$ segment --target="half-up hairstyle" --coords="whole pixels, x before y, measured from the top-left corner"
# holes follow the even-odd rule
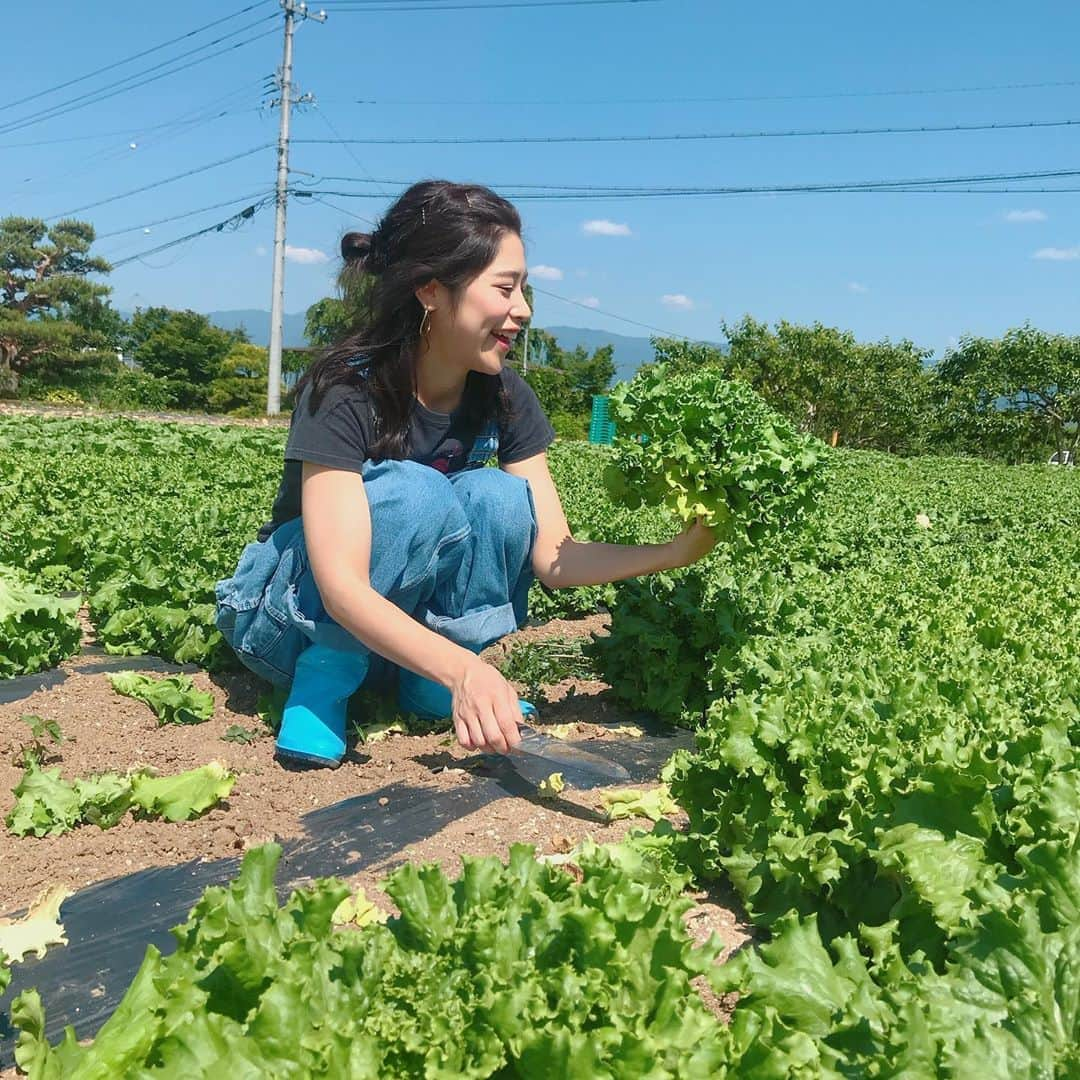
[[[359,320],[342,339],[315,362],[297,387],[297,398],[305,385],[310,385],[309,407],[313,413],[327,391],[340,382],[364,387],[371,394],[379,432],[370,454],[375,459],[402,459],[408,456],[408,430],[416,393],[416,371],[423,307],[414,293],[435,279],[450,291],[454,299],[492,262],[506,233],[521,234],[521,219],[513,205],[486,187],[425,180],[412,186],[391,206],[371,234],[351,232],[342,237],[341,248],[344,265],[338,281],[347,301],[362,297]],[[476,433],[487,421],[506,418],[510,406],[498,376],[469,371],[462,401],[463,420]]]

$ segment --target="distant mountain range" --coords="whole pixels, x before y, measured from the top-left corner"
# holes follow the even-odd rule
[[[207,318],[215,325],[226,330],[244,329],[253,343],[264,347],[268,346],[270,331],[270,312],[253,308],[210,312],[206,313]],[[283,343],[285,347],[303,347],[307,345],[304,335],[305,318],[306,312],[285,313],[283,319]]]
[[[627,336],[593,329],[561,326],[545,326],[545,330],[554,335],[562,348],[571,350],[583,345],[589,352],[608,344],[613,345],[617,381],[630,377],[642,364],[653,360],[654,354],[649,338]],[[255,344],[266,346],[269,340],[270,312],[256,309],[244,309],[209,312],[207,316],[213,324],[230,331],[242,326]],[[305,312],[297,312],[283,315],[283,340],[286,347],[306,346],[304,335]]]
[[[654,361],[655,355],[649,338],[633,337],[594,329],[557,326],[548,326],[543,328],[555,337],[561,348],[570,350],[583,346],[591,352],[598,348],[609,344],[614,347],[613,357],[616,367],[615,382],[630,378],[642,364]]]

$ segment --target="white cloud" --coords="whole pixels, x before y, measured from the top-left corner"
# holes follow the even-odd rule
[[[598,308],[600,305],[600,300],[597,298],[592,296],[580,297],[578,302],[586,307],[593,308]]]
[[[613,222],[606,219],[597,219],[584,222],[581,229],[585,235],[615,236],[628,236],[632,235],[630,227],[626,224]]]
[[[543,280],[556,281],[562,280],[564,275],[561,269],[557,267],[540,264],[531,267],[529,271],[531,277]]]
[[[1032,258],[1041,260],[1064,261],[1071,261],[1080,259],[1080,245],[1075,247],[1067,248],[1048,247],[1040,249],[1033,254]]]
[[[324,252],[318,249],[286,245],[285,254],[287,260],[303,264],[321,264],[329,261],[329,256]]]
[[[268,251],[266,247],[262,245],[258,245],[255,249],[255,254],[260,257],[263,257],[267,255]]]
[[[694,305],[693,300],[684,294],[666,294],[661,297],[661,301],[666,307],[677,310],[689,311],[693,309]]]
[[[869,292],[869,287],[859,282],[853,281],[848,283],[848,287],[849,291],[859,294],[864,294]]]
[[[1049,219],[1044,211],[1036,209],[1029,209],[1027,210],[1015,210],[1009,211],[1004,214],[1004,221],[1011,223],[1024,223],[1043,222]]]

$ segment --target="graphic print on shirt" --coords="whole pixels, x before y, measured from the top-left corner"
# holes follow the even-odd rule
[[[483,467],[493,457],[498,453],[499,445],[498,429],[496,424],[490,423],[475,438],[471,449],[466,457],[464,445],[459,439],[449,438],[442,442],[427,464],[446,476],[463,470]]]
[[[445,475],[458,471],[464,466],[464,445],[457,439],[448,439],[439,446],[436,456],[427,463],[432,467]]]
[[[467,469],[482,467],[493,457],[498,454],[499,446],[498,425],[490,421],[487,426],[477,435],[465,466]]]

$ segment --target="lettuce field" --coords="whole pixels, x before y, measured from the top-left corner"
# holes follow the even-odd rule
[[[696,749],[677,752],[661,775],[682,814],[613,845],[580,844],[562,865],[542,861],[522,842],[497,859],[465,856],[460,874],[406,862],[385,881],[397,913],[385,921],[341,917],[350,889],[327,878],[278,901],[272,882],[279,849],[269,844],[247,852],[238,879],[201,897],[167,957],[151,947],[123,1002],[90,1043],[78,1032],[51,1046],[44,1029],[49,1001],[31,990],[2,1002],[18,1032],[17,1063],[33,1077],[204,1076],[698,1078],[1066,1078],[1080,1076],[1080,470],[830,450],[793,431],[750,393],[707,370],[679,376],[655,367],[617,390],[611,403],[622,434],[612,449],[556,443],[551,466],[578,538],[637,543],[662,541],[700,514],[721,536],[716,551],[695,567],[613,585],[532,594],[534,620],[610,611],[610,626],[583,650],[622,708],[695,731]],[[213,588],[266,517],[278,482],[284,430],[93,419],[0,418],[0,678],[47,669],[78,650],[83,604],[101,645],[120,656],[154,655],[218,672],[234,662],[213,625]],[[756,941],[720,964],[718,943],[695,944],[683,924],[689,884],[729,882],[756,931]],[[11,823],[52,821],[35,800],[60,782],[28,751],[23,785],[4,805],[6,844],[38,842]],[[190,724],[199,705],[177,683],[152,708]],[[106,814],[109,799],[152,778],[115,778],[84,814]],[[175,796],[183,778],[155,778]],[[190,814],[208,806],[206,783]]]

